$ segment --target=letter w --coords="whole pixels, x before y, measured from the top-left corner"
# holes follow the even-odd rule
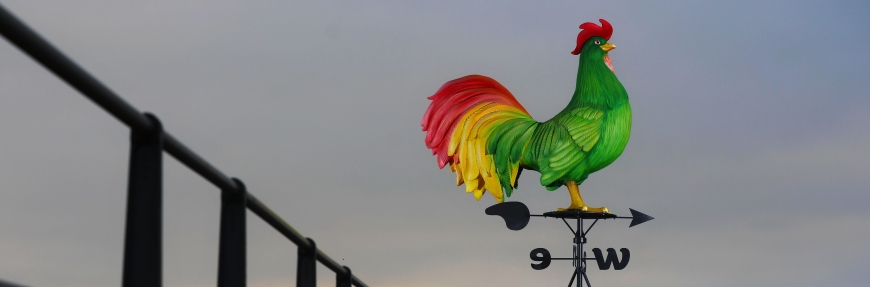
[[[619,262],[615,249],[611,248],[607,248],[607,254],[606,259],[602,254],[601,250],[598,248],[593,248],[593,252],[598,265],[600,270],[608,270],[612,263],[615,270],[620,270],[624,269],[627,265],[630,259],[630,251],[626,248],[621,248],[620,251],[621,251],[623,260]]]

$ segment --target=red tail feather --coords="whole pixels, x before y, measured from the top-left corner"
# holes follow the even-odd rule
[[[484,103],[503,103],[517,108],[527,114],[528,113],[509,91],[496,81],[488,77],[480,75],[469,75],[446,83],[434,94],[427,99],[432,100],[421,121],[421,125],[426,134],[425,140],[427,147],[433,150],[433,154],[437,155],[438,164],[441,169],[453,160],[447,155],[450,140],[455,129],[460,120],[471,108]]]

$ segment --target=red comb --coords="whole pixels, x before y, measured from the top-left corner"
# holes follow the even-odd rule
[[[603,19],[599,19],[603,26],[598,26],[597,24],[590,22],[586,22],[579,26],[581,30],[578,36],[577,41],[577,45],[575,49],[571,54],[578,55],[581,51],[582,47],[584,43],[592,37],[596,36],[604,38],[605,40],[609,40],[612,34],[613,30],[611,25],[607,21]]]

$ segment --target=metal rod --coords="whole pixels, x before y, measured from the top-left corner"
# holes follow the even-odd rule
[[[148,113],[146,117],[151,123],[152,130],[142,130],[132,129],[131,134],[131,146],[128,181],[128,194],[125,237],[125,245],[122,282],[124,287],[152,286],[162,286],[162,280],[162,138],[161,125],[158,119]]]
[[[336,287],[351,287],[352,281],[352,274],[351,270],[347,266],[343,266],[344,268],[347,272],[347,274],[344,274],[336,273]]]
[[[598,219],[594,219],[596,220],[589,226],[584,233],[584,237],[589,231],[590,229],[591,231],[591,229],[598,221]]]
[[[164,150],[171,155],[177,160],[222,190],[227,189],[233,190],[237,189],[234,182],[230,178],[214,167],[209,163],[184,145],[170,134],[164,130],[164,139],[165,141]]]
[[[577,235],[577,231],[576,233],[574,230],[566,220],[565,218],[562,218],[563,221],[568,227],[575,236]]]
[[[152,123],[136,109],[76,64],[0,5],[0,34],[10,42],[54,74],[133,130],[152,130]],[[162,131],[163,149],[179,161],[222,190],[234,190],[238,187],[232,180],[195,153],[189,149],[167,132]],[[247,192],[246,196],[248,208],[297,245],[307,247],[308,244],[301,235],[263,204],[256,200],[251,194]],[[316,259],[336,273],[345,274],[346,270],[318,249]],[[353,285],[364,287],[368,286],[352,274]]]
[[[589,281],[588,277],[585,272],[586,270],[585,265],[583,269],[583,274],[582,276],[586,283],[588,287],[591,287],[591,283]]]
[[[297,271],[296,275],[297,287],[316,287],[316,244],[311,238],[306,238],[310,245],[306,247],[299,244],[298,248]]]
[[[578,217],[577,222],[577,227],[579,239],[576,243],[579,251],[576,255],[577,258],[583,258],[585,234],[583,226],[583,219]],[[581,271],[585,271],[581,268],[584,264],[586,262],[582,260],[578,260],[575,268],[578,275],[576,286],[578,287],[582,287],[583,285],[582,281],[580,277],[586,275]]]
[[[576,269],[574,273],[573,273],[568,285],[568,287],[572,287],[571,286],[573,283],[577,274]]]
[[[107,87],[73,62],[67,57],[10,13],[2,6],[0,6],[0,33],[9,41],[57,76],[79,91],[115,117],[126,124],[132,129],[147,130],[151,128],[150,123],[143,117],[139,111],[119,97]]]
[[[218,287],[242,287],[246,286],[246,193],[245,186],[242,181],[232,178],[238,188],[239,189],[233,190],[222,189],[221,204],[220,239],[219,244],[218,283]]]
[[[1,4],[0,7],[0,32],[7,40],[85,96],[132,129],[137,130],[151,130],[151,124],[137,109],[128,103],[71,60],[6,10]],[[187,148],[168,133],[164,133],[164,149],[181,162],[208,180],[222,189],[235,189],[234,183],[230,179]]]

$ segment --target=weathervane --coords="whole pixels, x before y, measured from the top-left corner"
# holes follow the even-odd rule
[[[428,98],[431,102],[421,121],[422,130],[426,132],[425,143],[436,157],[439,168],[447,167],[456,174],[456,186],[465,184],[465,191],[479,201],[485,192],[489,192],[499,204],[489,207],[486,214],[503,216],[509,229],[519,230],[526,226],[531,216],[563,219],[574,235],[575,250],[572,258],[551,258],[547,249],[539,248],[532,251],[531,258],[539,263],[531,265],[536,270],[547,268],[552,260],[572,260],[576,268],[571,282],[577,279],[577,287],[590,283],[586,273],[586,260],[597,260],[600,269],[609,269],[612,264],[619,271],[626,266],[630,257],[628,249],[621,248],[623,260],[619,261],[615,250],[609,247],[606,258],[598,248],[592,249],[596,257],[586,257],[584,249],[587,232],[601,219],[632,218],[631,227],[653,218],[631,209],[632,217],[619,217],[610,213],[606,207],[593,207],[586,204],[580,193],[580,185],[592,174],[610,165],[622,154],[629,140],[632,122],[632,112],[626,89],[617,78],[610,53],[617,47],[610,40],[614,29],[608,21],[599,18],[601,25],[591,22],[581,23],[573,55],[579,55],[576,89],[566,107],[551,119],[541,122],[534,119],[507,88],[494,79],[481,75],[470,75],[449,81]],[[540,173],[540,184],[550,191],[566,186],[572,203],[567,207],[539,215],[531,215],[527,207],[519,202],[504,202],[515,190],[523,170],[534,170]],[[566,220],[577,219],[576,231]],[[595,220],[587,229],[584,225],[584,220]]]
[[[629,228],[648,221],[655,218],[630,208],[631,217],[622,217],[609,213],[582,212],[577,210],[557,211],[552,211],[539,215],[530,214],[528,207],[520,202],[505,202],[488,207],[485,211],[487,215],[497,215],[503,218],[508,229],[516,231],[523,229],[528,223],[531,217],[558,218],[562,220],[574,235],[573,257],[559,258],[553,258],[548,250],[544,248],[535,248],[530,253],[530,258],[538,263],[532,263],[531,267],[536,270],[542,270],[550,266],[552,260],[571,260],[575,269],[568,285],[569,287],[576,281],[576,287],[582,287],[585,280],[586,286],[591,287],[586,271],[587,267],[586,260],[595,260],[600,270],[609,270],[612,265],[615,270],[623,270],[630,261],[630,251],[626,248],[620,248],[622,260],[620,260],[614,248],[607,248],[606,257],[599,248],[591,249],[595,257],[587,257],[584,246],[587,242],[586,236],[594,225],[601,219],[632,219]],[[567,219],[576,219],[576,229],[569,224]],[[584,227],[584,220],[594,220],[588,227]]]

